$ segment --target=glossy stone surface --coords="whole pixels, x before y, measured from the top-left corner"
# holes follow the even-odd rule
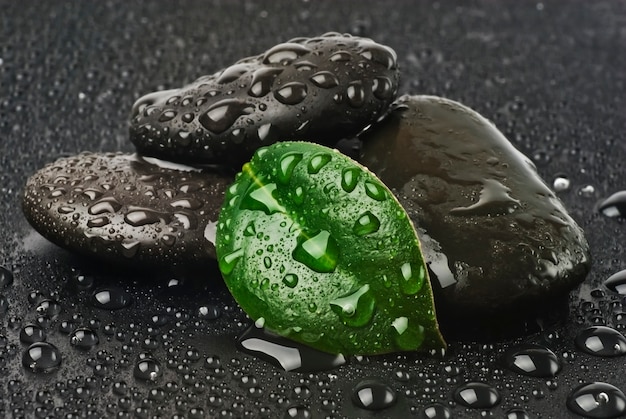
[[[534,164],[521,153],[486,119],[474,111],[454,101],[432,96],[404,96],[398,100],[392,113],[387,119],[363,135],[362,163],[372,170],[394,191],[414,222],[429,268],[439,316],[447,323],[463,323],[476,320],[475,324],[484,325],[483,320],[498,322],[502,315],[525,315],[565,294],[585,278],[590,266],[589,249],[582,230],[568,214],[564,206],[538,175]]]
[[[394,50],[369,39],[336,33],[329,33],[315,38],[296,38],[273,47],[260,55],[246,58],[214,74],[205,76],[179,89],[150,93],[137,100],[132,109],[130,133],[131,140],[141,153],[174,161],[225,164],[238,166],[248,160],[257,148],[282,140],[306,140],[332,145],[343,138],[355,135],[385,112],[396,96],[399,74]]]
[[[231,175],[205,172],[193,168],[141,157],[135,154],[107,153],[83,153],[77,156],[63,158],[42,168],[28,180],[23,197],[23,211],[30,224],[46,238],[64,248],[109,262],[141,268],[191,268],[205,265],[215,258],[214,231],[225,188],[233,180]]]

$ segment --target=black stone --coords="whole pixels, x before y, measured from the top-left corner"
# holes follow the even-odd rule
[[[214,230],[226,187],[233,181],[232,174],[213,173],[129,154],[113,153],[101,154],[83,153],[77,156],[62,158],[38,171],[27,182],[23,199],[23,211],[30,224],[45,237],[60,246],[78,253],[93,256],[104,261],[141,268],[157,269],[183,267],[187,269],[204,266],[215,257]]]
[[[297,38],[271,48],[263,54],[243,59],[231,66],[212,75],[204,76],[179,89],[150,93],[137,100],[132,109],[130,132],[131,139],[140,153],[170,160],[189,163],[222,164],[238,166],[249,160],[256,149],[280,140],[305,140],[331,145],[344,138],[354,136],[383,114],[396,96],[398,86],[399,74],[394,50],[368,39],[333,32],[314,38]]]
[[[540,178],[533,163],[520,152],[486,119],[474,111],[454,101],[432,96],[402,96],[386,119],[360,137],[363,141],[362,162],[374,172],[394,191],[414,222],[430,272],[438,315],[444,330],[461,326],[462,330],[487,329],[495,324],[505,325],[508,318],[531,316],[540,308],[557,306],[556,301],[584,279],[590,268],[589,249],[582,230],[568,214],[561,202]]]

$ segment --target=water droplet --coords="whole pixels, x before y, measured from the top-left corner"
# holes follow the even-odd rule
[[[144,225],[157,223],[164,219],[164,214],[162,214],[146,208],[134,208],[125,214],[124,218],[125,222],[134,227],[138,227]]]
[[[170,203],[170,206],[180,209],[187,209],[196,210],[202,207],[203,203],[200,201],[196,199],[192,198],[182,198],[184,199],[179,199],[174,201]]]
[[[397,64],[397,58],[395,52],[391,49],[382,45],[374,43],[369,43],[363,50],[360,55],[366,59],[383,65],[388,69],[396,68]]]
[[[350,193],[355,189],[359,179],[361,172],[359,168],[352,167],[343,169],[342,173],[341,182],[342,189],[346,192]]]
[[[139,359],[135,365],[133,372],[133,375],[138,379],[146,381],[156,381],[162,374],[160,363],[156,360],[147,356],[146,358]]]
[[[519,347],[511,349],[505,353],[503,360],[507,368],[519,374],[535,377],[554,377],[560,371],[561,365],[556,355],[549,349],[540,345],[526,344]]]
[[[73,331],[70,335],[70,344],[75,347],[83,349],[89,349],[98,344],[99,342],[99,338],[96,332],[88,328],[82,327]]]
[[[604,281],[604,284],[608,289],[621,295],[626,295],[626,270],[622,270],[612,275]]]
[[[558,192],[562,192],[568,190],[570,186],[571,183],[569,179],[563,176],[559,176],[554,179],[553,183],[553,187],[554,191]]]
[[[62,307],[57,301],[49,299],[45,299],[40,301],[37,306],[35,310],[39,315],[48,316],[49,318],[53,318],[57,316],[61,313]]]
[[[365,102],[365,91],[362,82],[358,80],[349,83],[346,91],[347,93],[348,101],[349,105],[355,108],[360,108]]]
[[[0,289],[4,289],[12,285],[14,280],[14,277],[12,272],[6,268],[2,266],[0,266]]]
[[[292,406],[288,408],[283,416],[283,419],[309,419],[313,417],[310,409],[304,406]]]
[[[101,216],[91,219],[90,218],[87,222],[87,227],[94,228],[98,228],[103,227],[109,224],[110,222],[109,218],[105,216]]]
[[[626,217],[626,191],[620,191],[613,194],[604,200],[599,204],[599,209],[605,216],[612,217]]]
[[[20,342],[27,344],[31,344],[37,342],[43,342],[46,338],[46,334],[44,330],[39,325],[33,324],[28,324],[21,329],[20,334]]]
[[[175,118],[177,114],[177,112],[173,110],[166,110],[162,112],[158,119],[159,122],[166,122],[171,120]]]
[[[330,56],[329,60],[332,62],[347,62],[351,60],[352,56],[348,51],[337,51],[337,52]]]
[[[101,288],[95,291],[92,295],[91,302],[94,307],[109,310],[116,310],[124,308],[130,305],[132,301],[131,295],[121,288],[112,286],[105,288]]]
[[[366,194],[371,198],[378,201],[384,201],[387,197],[386,191],[378,184],[371,181],[365,181],[364,183]]]
[[[293,288],[297,286],[298,282],[298,277],[297,275],[292,273],[288,273],[283,277],[282,282],[287,286],[291,288]]]
[[[310,235],[301,232],[297,239],[297,244],[291,256],[297,261],[304,264],[314,271],[322,273],[333,272],[338,262],[340,252],[338,245],[329,232],[325,230],[320,231]]]
[[[506,419],[531,419],[531,417],[525,410],[517,408],[515,408],[506,412]]]
[[[240,348],[245,352],[263,359],[278,367],[288,371],[306,372],[313,371],[321,371],[335,368],[340,365],[343,365],[346,361],[345,357],[340,354],[336,355],[319,351],[307,346],[277,335],[253,324],[244,332],[238,341]]]
[[[331,161],[332,157],[330,154],[322,152],[314,154],[310,159],[307,168],[309,174],[317,174],[325,165]]]
[[[118,211],[122,206],[114,197],[106,197],[101,199],[88,208],[88,213],[92,215],[99,215],[105,213],[114,213]]]
[[[575,342],[578,347],[589,354],[598,356],[607,357],[620,356],[626,354],[626,338],[619,332],[612,328],[604,326],[593,326],[582,330],[576,335]]]
[[[596,382],[581,385],[576,388],[568,395],[567,402],[567,407],[573,412],[584,417],[588,418],[609,419],[626,413],[626,397],[622,391],[616,387],[610,384],[601,382]]]
[[[36,373],[47,373],[51,372],[59,367],[62,361],[62,356],[58,349],[52,344],[45,342],[37,342],[29,346],[22,356],[22,364],[29,370]]]
[[[277,188],[277,184],[273,183],[265,185],[259,185],[255,181],[244,195],[241,201],[241,209],[256,210],[262,211],[268,215],[269,215],[279,212],[286,212],[285,208],[278,202],[274,196],[274,192]]]
[[[216,82],[220,84],[224,84],[232,82],[238,79],[250,69],[251,69],[251,64],[247,63],[242,63],[238,64],[235,64],[225,69],[220,75],[217,79]]]
[[[440,404],[434,404],[423,408],[422,413],[422,419],[451,419],[452,415],[450,410],[447,406]]]
[[[232,272],[236,265],[239,260],[244,253],[243,249],[238,249],[220,258],[219,263],[220,270],[224,275],[228,275]]]
[[[375,97],[381,100],[388,100],[392,98],[394,94],[393,87],[392,83],[389,78],[380,76],[382,77],[377,77],[373,80],[372,91]]]
[[[478,409],[489,409],[494,407],[500,403],[501,397],[497,389],[494,388],[487,384],[479,382],[469,382],[456,389],[454,393],[454,399],[460,404],[466,407]]]
[[[380,226],[380,221],[374,214],[369,211],[366,211],[360,215],[354,224],[353,228],[353,232],[358,236],[362,236],[373,233],[379,230]]]
[[[310,77],[311,82],[318,87],[326,89],[338,86],[339,82],[336,76],[332,73],[328,71],[321,71],[316,73]]]
[[[278,64],[287,65],[289,64],[298,58],[310,52],[310,49],[300,44],[292,43],[283,43],[275,46],[268,50],[264,55],[262,61],[263,64]]]
[[[395,392],[386,384],[377,380],[363,380],[356,385],[352,392],[352,401],[358,407],[370,410],[380,410],[388,408],[394,405],[397,399]]]
[[[278,180],[285,184],[288,183],[297,164],[302,160],[303,156],[301,153],[294,152],[290,152],[283,155],[280,160],[279,167],[278,176]]]
[[[251,85],[248,91],[249,95],[256,97],[260,97],[264,96],[270,92],[275,78],[284,70],[280,68],[266,67],[262,67],[254,72],[252,80]]]
[[[206,113],[204,113],[199,117],[199,121],[202,126],[208,130],[216,134],[222,133],[232,126],[239,117],[243,115],[248,114],[254,110],[254,106],[244,101],[237,99],[224,99],[211,106]]]
[[[416,325],[410,324],[407,317],[397,317],[392,323],[392,337],[397,347],[402,350],[414,350],[420,347],[424,339],[424,327],[420,325]]]
[[[283,85],[280,89],[276,90],[274,93],[275,98],[280,102],[287,105],[293,105],[297,104],[301,102],[306,98],[307,94],[307,88],[305,84],[300,82],[292,82]]]
[[[586,185],[582,187],[581,187],[578,192],[579,195],[585,198],[590,198],[594,196],[595,192],[595,187],[592,185]]]
[[[424,268],[421,264],[416,272],[415,272],[410,262],[405,262],[400,268],[402,278],[400,282],[400,288],[403,293],[408,295],[412,295],[420,291],[423,285],[426,273]]]
[[[373,316],[375,307],[375,301],[374,297],[369,291],[369,285],[365,284],[357,290],[347,295],[330,301],[331,308],[340,318],[344,324],[354,327],[360,327],[369,323]]]

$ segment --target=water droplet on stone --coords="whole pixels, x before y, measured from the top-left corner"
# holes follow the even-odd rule
[[[329,232],[324,229],[319,232],[309,235],[302,232],[298,235],[296,247],[292,253],[292,257],[297,261],[304,264],[314,271],[322,273],[333,272],[338,262],[340,251],[338,245]]]
[[[292,43],[283,43],[275,46],[268,50],[264,55],[262,61],[263,64],[278,64],[287,65],[289,64],[298,58],[310,52],[310,49],[300,44]]]
[[[626,354],[626,338],[621,333],[614,329],[606,326],[594,326],[580,330],[575,339],[576,345],[584,351],[592,355],[606,357],[620,356]]]
[[[371,43],[359,54],[366,59],[380,64],[384,66],[388,69],[396,68],[397,62],[396,64],[397,58],[395,52],[391,49],[382,45]]]
[[[331,88],[337,86],[339,82],[336,76],[332,73],[328,71],[321,71],[316,73],[310,77],[311,82],[318,87],[326,89]]]
[[[621,295],[626,295],[626,270],[622,270],[612,275],[604,281],[604,284],[608,289]]]
[[[280,68],[262,67],[254,72],[252,79],[251,85],[248,91],[248,94],[254,97],[260,97],[264,96],[270,92],[275,78],[284,70]]]
[[[82,327],[73,331],[70,335],[70,344],[75,347],[83,349],[89,349],[98,344],[99,342],[99,338],[96,332],[88,328]]]
[[[526,344],[519,347],[514,348],[506,352],[503,359],[507,368],[519,374],[536,377],[554,377],[560,371],[561,365],[556,355],[549,349],[540,345]]]
[[[373,316],[375,308],[375,301],[374,297],[369,291],[369,285],[365,284],[357,290],[349,294],[330,301],[331,308],[339,317],[343,323],[349,326],[356,327],[364,326],[370,322]]]
[[[379,230],[380,226],[380,221],[374,214],[369,211],[365,211],[367,212],[362,213],[359,217],[355,222],[353,228],[353,232],[358,236],[362,236],[373,233]]]
[[[463,406],[476,409],[489,409],[494,407],[500,403],[501,397],[497,389],[487,384],[480,382],[469,382],[456,389],[454,393],[454,399]]]
[[[59,367],[62,361],[62,356],[58,349],[52,344],[45,342],[37,342],[29,346],[24,353],[22,357],[22,364],[29,370],[36,373],[48,373],[53,371]]]
[[[177,114],[177,112],[173,110],[166,110],[159,116],[158,121],[161,122],[166,122],[171,120],[175,118]]]
[[[287,105],[293,105],[297,104],[301,102],[306,98],[307,94],[307,88],[305,84],[300,82],[292,82],[283,85],[280,89],[276,90],[274,93],[275,98],[280,102]]]
[[[373,380],[363,380],[356,385],[352,392],[352,400],[355,405],[361,408],[369,410],[380,410],[388,408],[392,406],[396,403],[397,397],[394,391],[386,384],[380,381],[371,379]]]
[[[114,213],[118,211],[122,206],[114,197],[105,197],[96,202],[88,208],[88,213],[92,215],[97,215],[105,213]]]
[[[92,294],[91,302],[94,307],[109,310],[116,310],[124,308],[130,305],[132,301],[132,298],[130,294],[121,288],[111,286],[113,287],[100,288]]]
[[[626,217],[626,191],[620,191],[613,194],[604,200],[599,204],[599,209],[605,216],[612,217]]]
[[[332,62],[347,62],[351,60],[352,59],[352,55],[347,51],[337,51],[337,52],[330,56],[329,60]]]
[[[381,100],[389,100],[394,94],[393,85],[390,79],[386,77],[376,77],[373,82],[372,91],[375,97]]]
[[[222,133],[232,126],[239,117],[243,115],[248,114],[254,109],[254,106],[244,101],[237,99],[224,99],[214,104],[204,113],[199,117],[199,121],[202,126],[208,130],[216,134]]]
[[[144,225],[157,223],[163,219],[163,214],[147,209],[142,208],[140,209],[134,209],[125,214],[124,219],[125,222],[134,227],[139,227]]]
[[[317,153],[312,156],[309,161],[307,168],[309,174],[317,174],[325,165],[331,161],[332,157],[330,154],[321,152],[323,153]]]
[[[360,108],[365,102],[365,91],[363,87],[363,83],[358,80],[356,81],[349,82],[346,92],[348,100],[349,105],[355,108]]]
[[[94,228],[98,228],[103,227],[111,223],[108,217],[104,216],[100,216],[92,219],[87,220],[87,227]]]
[[[224,70],[217,79],[216,82],[220,84],[226,84],[234,81],[240,78],[244,74],[251,68],[251,64],[245,63],[236,64],[232,65]]]
[[[568,395],[567,402],[567,407],[573,412],[584,417],[589,418],[607,419],[616,417],[626,413],[626,397],[622,391],[616,387],[610,384],[602,382],[593,382],[595,383],[584,384],[577,387]]]

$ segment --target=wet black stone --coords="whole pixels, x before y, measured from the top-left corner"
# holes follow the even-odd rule
[[[397,102],[393,111],[387,119],[363,135],[362,162],[379,176],[396,194],[415,224],[429,268],[439,318],[445,329],[453,325],[462,325],[463,330],[488,329],[490,324],[506,324],[507,317],[532,315],[538,308],[556,306],[554,300],[565,294],[584,279],[590,267],[589,249],[582,230],[568,214],[561,202],[539,177],[533,163],[516,149],[491,123],[476,112],[456,102],[432,96],[404,96]]]
[[[84,153],[74,156],[60,159],[40,170],[28,180],[23,199],[23,211],[30,224],[46,238],[64,248],[105,261],[123,265],[150,269],[183,267],[187,269],[204,266],[215,256],[213,229],[221,206],[225,188],[232,180],[231,175],[204,171],[184,171],[191,169],[143,158],[137,155]]]
[[[263,54],[243,59],[229,67],[214,74],[202,77],[182,88],[151,93],[139,98],[132,108],[130,132],[131,140],[141,153],[175,161],[231,165],[237,167],[249,159],[257,148],[282,140],[306,140],[332,145],[343,138],[354,136],[384,113],[395,97],[398,88],[399,74],[395,52],[390,48],[367,39],[339,33],[328,33],[315,38],[297,38],[271,48]]]

